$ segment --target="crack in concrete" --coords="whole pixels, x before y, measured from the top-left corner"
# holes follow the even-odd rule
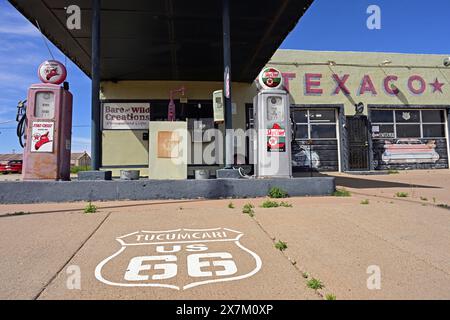
[[[33,299],[34,300],[38,300],[43,293],[51,284],[58,276],[68,265],[73,259],[77,254],[92,237],[100,228],[106,221],[112,213],[110,211],[106,216],[100,223],[90,234],[75,251],[63,265],[55,274],[43,287],[40,291]]]
[[[298,265],[296,261],[291,259],[287,254],[280,250],[277,250],[281,256],[288,260],[288,263],[292,266],[293,266],[296,271],[300,273],[300,275],[304,280],[303,274],[307,273],[310,274],[306,271],[301,269]],[[250,217],[256,224],[267,237],[269,238],[273,245],[275,245],[275,237],[271,236],[270,234],[262,225],[256,218],[256,214],[252,217]],[[320,290],[314,290],[316,295],[321,298],[323,299],[324,298],[324,294],[320,292],[318,291]]]

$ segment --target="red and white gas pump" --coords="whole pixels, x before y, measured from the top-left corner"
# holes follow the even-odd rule
[[[34,84],[29,88],[28,93],[26,113],[26,125],[25,132],[26,142],[24,147],[23,166],[22,174],[24,180],[70,180],[71,135],[72,123],[72,107],[73,95],[69,92],[67,82],[62,87],[61,84],[65,81],[67,74],[66,68],[59,61],[49,60],[41,64],[39,68],[39,77],[42,83]]]

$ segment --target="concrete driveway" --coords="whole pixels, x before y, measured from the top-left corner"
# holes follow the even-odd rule
[[[261,208],[264,199],[201,201],[96,203],[98,212],[84,215],[85,203],[23,205],[0,205],[0,298],[7,299],[276,299],[323,299],[332,295],[339,299],[450,299],[450,210],[437,205],[447,203],[449,175],[448,171],[433,171],[384,176],[341,176],[346,189],[352,192],[351,197],[318,197],[285,199],[293,207]],[[249,202],[255,206],[253,217],[242,213],[242,207]],[[282,252],[273,247],[280,240],[287,244],[287,249]],[[397,192],[410,193],[405,199],[393,195]],[[419,187],[408,189],[408,181]],[[385,187],[367,187],[371,183]],[[412,182],[412,174],[419,177]],[[228,208],[231,201],[235,208]]]

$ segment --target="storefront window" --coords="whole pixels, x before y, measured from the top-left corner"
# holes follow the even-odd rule
[[[333,109],[303,109],[293,111],[293,117],[296,126],[295,131],[295,137],[297,140],[318,139],[337,139],[336,124],[336,111]]]
[[[295,123],[308,123],[308,114],[306,110],[298,110],[300,111],[295,111],[293,114],[293,116]]]
[[[419,124],[414,124],[412,125],[408,124],[401,124],[397,125],[397,137],[400,138],[419,138],[421,137],[420,126]]]
[[[425,123],[445,123],[445,118],[444,111],[442,110],[426,110],[422,111],[422,121]]]
[[[416,138],[445,138],[445,114],[443,110],[371,110],[370,114],[372,125],[372,138],[377,139]]]
[[[311,125],[311,138],[316,139],[335,139],[336,137],[336,126],[334,125]]]
[[[393,116],[393,112],[390,110],[374,110],[372,111],[371,112],[371,119],[373,123],[393,123],[394,121]]]
[[[395,118],[397,123],[420,123],[420,111],[404,110],[398,110],[396,111],[395,112]]]
[[[335,121],[335,111],[333,110],[310,110],[309,113],[310,122],[313,123],[319,123],[317,122],[326,123],[334,123]]]
[[[308,125],[297,125],[295,134],[295,138],[298,139],[308,139]]]
[[[445,125],[443,124],[424,124],[423,127],[423,137],[426,138],[430,138],[445,137]]]

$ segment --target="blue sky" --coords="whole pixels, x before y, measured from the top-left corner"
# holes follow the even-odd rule
[[[429,53],[450,54],[450,42],[448,38],[450,27],[450,0],[370,0],[316,0],[312,6],[281,47],[286,49],[370,51],[416,53]],[[22,152],[15,135],[15,122],[7,122],[15,119],[16,105],[18,100],[25,99],[29,85],[39,82],[36,69],[41,62],[50,58],[49,54],[38,31],[5,0],[0,1],[0,153]],[[68,77],[74,97],[73,136],[73,151],[90,150],[90,81],[74,64],[67,60]],[[371,3],[381,8],[382,20],[381,30],[369,30],[366,26],[367,15],[366,10]],[[65,62],[65,56],[51,44],[51,49],[56,59]]]

